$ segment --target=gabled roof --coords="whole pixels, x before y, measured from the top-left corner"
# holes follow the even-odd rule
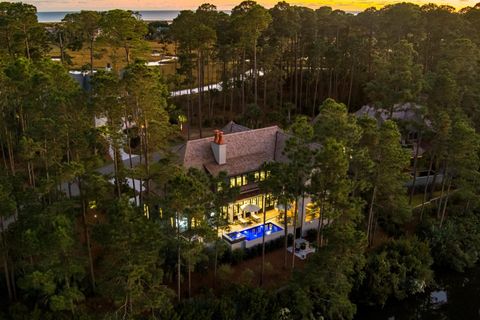
[[[416,104],[412,103],[406,103],[404,104],[398,104],[394,106],[392,115],[391,119],[399,121],[417,122],[420,123],[424,122],[428,127],[430,124],[429,120],[423,118],[423,112],[422,107]],[[383,122],[390,119],[390,113],[387,109],[377,108],[369,105],[365,105],[353,114],[358,117],[365,116],[376,118],[379,122]]]
[[[220,130],[224,132],[224,134],[226,134],[240,132],[252,130],[249,128],[238,124],[233,121],[231,121]]]
[[[226,164],[222,165],[218,165],[214,157],[211,147],[214,138],[210,137],[188,141],[177,151],[182,165],[186,168],[194,167],[194,168],[207,170],[210,174],[215,175],[222,171],[226,171],[231,176],[254,171],[260,168],[265,162],[274,161],[284,161],[285,158],[282,153],[287,137],[278,126],[268,127],[224,134],[224,141],[226,145]]]

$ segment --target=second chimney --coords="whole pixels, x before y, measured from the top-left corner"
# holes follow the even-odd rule
[[[223,132],[218,130],[215,130],[215,137],[213,142],[211,142],[211,146],[216,162],[220,165],[222,165],[226,163],[226,144],[224,143]]]

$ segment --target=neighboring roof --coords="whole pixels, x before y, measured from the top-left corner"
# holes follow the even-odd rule
[[[88,92],[91,91],[91,77],[89,72],[75,71],[69,71],[69,76],[75,80],[81,87],[84,90]],[[94,73],[96,72],[95,70]]]
[[[249,128],[238,124],[233,121],[230,121],[227,125],[222,128],[221,131],[222,131],[226,134],[240,132],[252,130]]]
[[[286,136],[278,126],[263,128],[224,134],[224,139],[226,146],[227,157],[226,164],[222,165],[218,165],[215,160],[211,147],[214,138],[211,137],[188,141],[177,151],[182,165],[187,168],[193,167],[199,169],[205,169],[210,173],[215,175],[222,171],[226,171],[230,176],[257,170],[266,162],[271,161],[282,161],[286,158],[281,154],[285,145]]]
[[[399,104],[395,105],[393,113],[391,117],[393,120],[417,122],[420,123],[424,121],[426,125],[430,125],[430,122],[426,119],[424,120],[422,107],[416,104],[412,103],[406,103],[404,104]],[[365,105],[353,114],[358,117],[365,116],[376,118],[379,122],[383,122],[390,119],[390,113],[387,109],[377,108],[369,105]]]

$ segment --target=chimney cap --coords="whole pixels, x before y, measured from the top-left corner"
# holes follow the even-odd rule
[[[219,134],[220,130],[214,130],[214,143],[218,144],[219,136]]]
[[[223,131],[219,131],[218,134],[218,138],[217,143],[221,145],[224,144],[223,133],[224,135]]]

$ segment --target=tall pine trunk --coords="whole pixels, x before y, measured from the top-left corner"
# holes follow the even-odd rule
[[[320,71],[316,70],[315,71],[315,86],[313,99],[312,108],[312,117],[315,117],[316,111],[316,107],[318,94],[318,90],[319,76]]]
[[[350,78],[348,94],[347,105],[348,110],[350,111],[352,96],[353,87],[354,79],[354,72],[355,64],[352,62]]]
[[[292,271],[294,270],[295,262],[295,254],[296,236],[297,218],[298,212],[297,214],[298,208],[298,197],[295,198],[294,213],[293,232],[292,252],[292,256],[291,265]]]
[[[423,220],[423,216],[426,200],[427,202],[427,196],[430,178],[431,173],[435,156],[433,154],[430,160],[429,167],[427,175],[427,181],[424,188],[423,199],[421,206],[420,219],[421,220]]]
[[[253,50],[254,56],[254,66],[253,70],[254,78],[254,104],[257,105],[258,105],[258,83],[257,64],[257,39],[255,39],[254,42],[254,46]]]
[[[219,229],[218,224],[215,229],[216,232],[215,237],[216,237],[214,249],[215,249],[214,262],[214,288],[216,288],[217,282],[217,278],[218,260],[218,244],[219,238],[218,240]]]
[[[430,189],[429,192],[429,199],[431,199],[435,190],[436,185],[436,181],[438,174],[439,168],[438,170],[439,164],[438,158],[437,160],[436,158],[435,167],[435,172],[433,178],[432,184]]]
[[[2,249],[3,255],[2,259],[3,261],[4,267],[5,283],[6,283],[9,300],[10,301],[14,300],[13,299],[13,294],[12,285],[10,281],[10,272],[8,266],[9,257],[8,256],[8,249],[7,242],[4,225],[4,217],[0,216],[1,235],[1,239],[3,250]]]
[[[288,204],[287,201],[285,201],[284,206],[284,269],[287,269],[288,265],[288,220],[288,212],[287,208]]]
[[[179,303],[181,300],[181,255],[180,234],[179,215],[177,211],[176,214],[176,218],[177,238],[177,299]]]
[[[92,291],[95,292],[96,288],[96,283],[94,270],[92,253],[91,246],[91,242],[88,228],[87,224],[86,213],[86,200],[82,198],[82,218],[85,236],[88,255],[89,264],[89,268],[91,281]]]
[[[198,54],[197,63],[197,72],[198,92],[198,123],[199,135],[201,139],[202,137],[202,127],[203,123],[202,114],[202,76],[201,67],[202,69],[201,63],[202,55],[201,50]]]
[[[416,148],[414,156],[413,175],[413,179],[412,186],[409,199],[409,205],[413,204],[412,203],[413,198],[415,190],[416,181],[417,175],[417,171],[418,155],[421,142],[422,138],[421,135],[420,135]]]
[[[265,230],[266,222],[266,217],[265,194],[263,194],[263,205],[262,203],[263,211],[263,223],[262,242],[262,258],[261,271],[260,286],[263,286],[264,282],[265,266],[265,238],[266,228]]]
[[[323,215],[324,211],[324,202],[322,199],[319,212],[319,218],[317,230],[317,245],[319,248],[323,246],[323,231],[324,223],[323,225],[324,217]]]
[[[246,51],[244,47],[242,57],[242,65],[241,84],[241,95],[242,111],[242,115],[246,114],[245,113],[246,106],[245,89],[245,84],[246,72],[245,67]]]
[[[367,234],[368,244],[369,248],[372,245],[373,241],[372,236],[373,230],[374,215],[374,211],[373,209],[377,191],[377,186],[375,185],[373,189],[371,200],[369,206],[368,222],[367,227]]]
[[[94,67],[93,62],[94,64],[94,39],[92,36],[90,39],[89,53],[90,51],[90,75],[93,76],[93,71]]]
[[[441,191],[437,208],[437,219],[440,219],[440,213],[443,200],[445,190],[445,186],[447,175],[447,168],[446,166],[443,172],[442,183]]]
[[[451,189],[452,182],[452,178],[449,179],[449,183],[448,185],[446,197],[442,212],[440,222],[440,228],[442,228],[445,217],[446,212],[449,198]]]

